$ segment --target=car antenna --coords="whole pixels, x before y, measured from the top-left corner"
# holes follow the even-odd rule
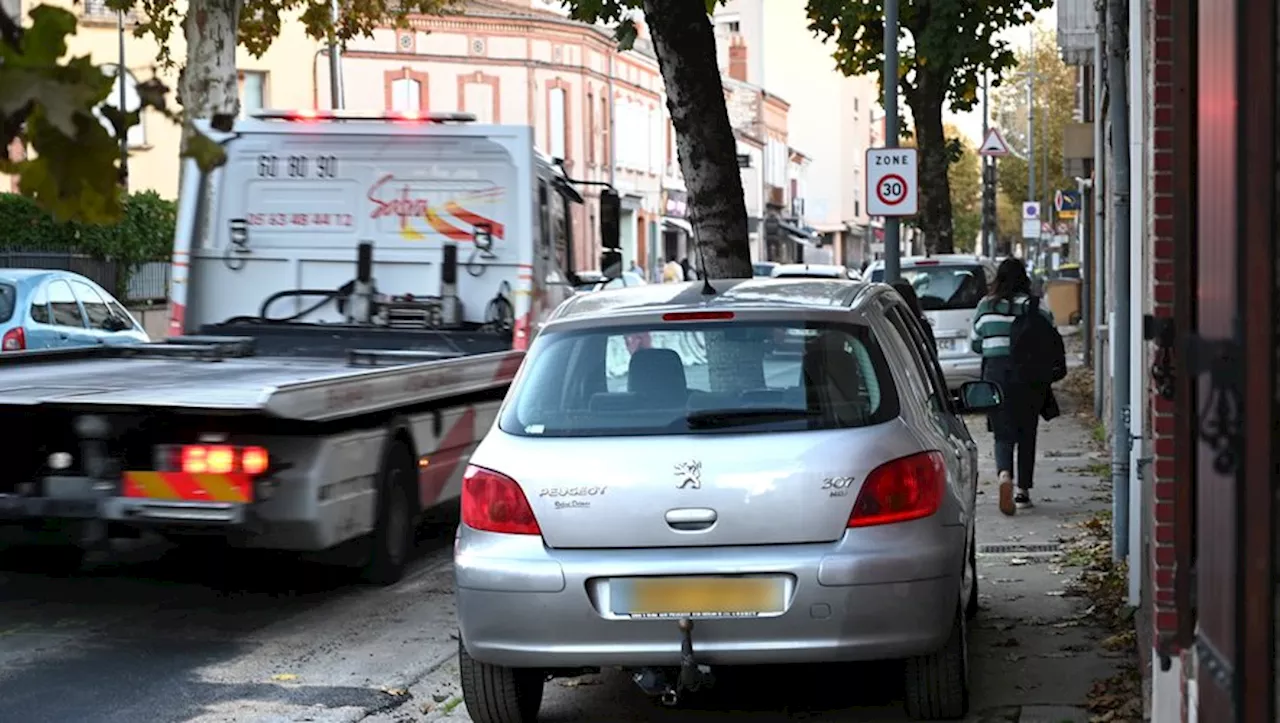
[[[696,224],[694,241],[702,271],[701,273],[703,284],[700,294],[704,296],[715,296],[718,292],[710,282],[706,265],[704,249],[696,232]]]

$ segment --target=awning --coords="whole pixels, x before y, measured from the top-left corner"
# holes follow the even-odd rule
[[[684,232],[692,238],[693,232],[691,224],[687,220],[673,217],[662,217],[664,227]]]

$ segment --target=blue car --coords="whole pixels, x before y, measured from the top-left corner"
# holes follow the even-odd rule
[[[100,344],[119,345],[150,342],[149,337],[132,315],[110,294],[88,278],[68,271],[39,269],[0,269],[0,350],[5,352],[96,345]]]

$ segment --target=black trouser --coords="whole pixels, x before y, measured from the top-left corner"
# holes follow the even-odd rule
[[[1034,474],[1038,425],[1041,412],[1050,389],[1049,385],[1029,384],[1015,381],[1010,359],[997,357],[983,361],[983,378],[1001,384],[1003,404],[989,416],[990,427],[995,439],[995,454],[998,472],[1011,472],[1019,489],[1031,489],[1034,485]]]

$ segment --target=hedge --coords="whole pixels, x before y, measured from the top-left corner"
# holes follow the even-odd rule
[[[17,251],[63,251],[83,254],[105,260],[118,262],[128,269],[148,261],[168,260],[171,256],[176,223],[176,203],[162,198],[151,190],[129,195],[124,202],[122,220],[112,225],[89,225],[56,222],[29,198],[16,194],[0,194],[0,248]]]

